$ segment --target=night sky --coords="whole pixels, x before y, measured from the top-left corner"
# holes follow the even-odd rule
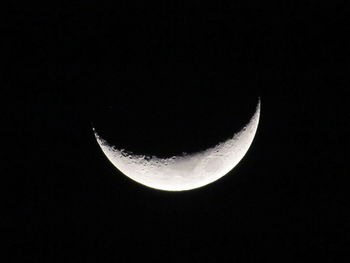
[[[349,87],[350,23],[343,1],[329,1],[328,5],[304,2],[300,5],[281,2],[245,1],[85,1],[50,2],[43,5],[13,1],[5,8],[5,22],[1,24],[2,40],[2,93],[6,99],[2,125],[5,142],[11,142],[11,148],[3,148],[3,205],[0,225],[5,243],[5,262],[309,262],[322,257],[318,262],[340,262],[349,258],[348,197],[347,138],[349,131],[348,91]],[[231,137],[246,124],[254,113],[259,97],[261,101],[260,123],[254,142],[243,160],[226,176],[206,187],[184,192],[167,192],[151,189],[136,183],[120,173],[105,157],[94,138],[92,127],[117,147],[136,153],[166,157],[203,150]]]

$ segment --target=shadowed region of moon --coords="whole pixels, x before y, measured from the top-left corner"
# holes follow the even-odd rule
[[[93,121],[93,125],[98,133],[111,144],[135,153],[153,155],[164,158],[182,154],[183,152],[192,153],[203,150],[231,137],[235,133],[239,131],[255,111],[258,94],[250,89],[242,92],[243,88],[226,88],[229,84],[223,85],[225,88],[216,87],[214,81],[206,80],[206,85],[214,87],[211,91],[192,88],[181,88],[162,93],[160,89],[136,89],[137,85],[133,82],[128,84],[130,89],[126,93],[121,92],[108,97],[107,93],[102,96],[102,101]],[[154,81],[153,86],[157,87],[158,82]],[[217,81],[217,85],[224,84]]]

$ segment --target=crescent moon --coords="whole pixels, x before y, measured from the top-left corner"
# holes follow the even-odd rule
[[[107,141],[100,137],[94,128],[93,129],[96,139],[101,149],[112,164],[126,176],[139,183],[152,188],[169,191],[178,191],[189,190],[201,187],[211,183],[221,178],[233,169],[241,160],[244,157],[251,145],[255,136],[259,122],[260,114],[260,98],[254,114],[247,125],[243,127],[240,131],[227,140],[219,143],[215,146],[200,152],[167,158],[159,158],[155,156],[137,155],[109,145]]]

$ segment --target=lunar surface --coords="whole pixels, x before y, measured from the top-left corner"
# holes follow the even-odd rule
[[[255,113],[247,125],[229,139],[219,143],[213,147],[200,152],[167,158],[159,158],[155,156],[141,155],[137,155],[132,153],[108,144],[108,142],[99,136],[95,129],[93,128],[97,142],[106,156],[115,167],[128,177],[137,182],[149,187],[162,190],[173,191],[179,191],[188,190],[201,187],[213,182],[224,176],[229,172],[237,165],[247,152],[254,139],[258,126],[260,115],[260,99]]]

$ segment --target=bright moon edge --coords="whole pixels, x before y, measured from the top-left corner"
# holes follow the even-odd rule
[[[248,124],[246,125],[230,139],[219,143],[215,146],[200,152],[167,158],[159,158],[155,156],[141,155],[136,155],[131,152],[116,148],[115,146],[109,145],[107,141],[100,137],[95,128],[92,128],[97,142],[105,155],[114,166],[127,177],[141,184],[154,189],[168,191],[181,191],[190,190],[204,186],[213,182],[219,179],[228,173],[238,164],[248,151],[254,139],[257,129],[259,123],[260,115],[261,102],[259,98],[255,113]]]

